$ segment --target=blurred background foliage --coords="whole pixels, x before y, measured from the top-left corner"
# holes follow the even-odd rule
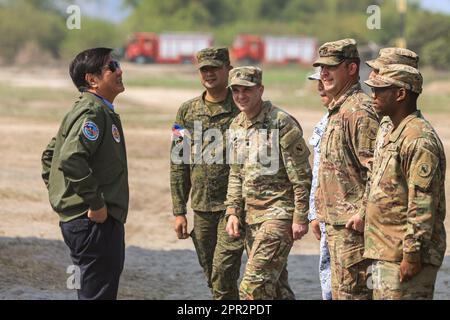
[[[197,31],[213,33],[216,45],[230,46],[238,33],[309,36],[316,37],[319,43],[346,37],[353,37],[361,44],[375,43],[379,46],[393,46],[400,35],[401,23],[395,0],[247,0],[243,1],[237,0],[122,0],[122,9],[131,11],[128,17],[119,23],[114,23],[109,20],[88,17],[82,14],[82,30],[69,30],[66,26],[66,20],[69,15],[65,10],[74,1],[30,0],[0,0],[0,63],[21,63],[29,62],[42,63],[67,59],[85,48],[95,46],[108,46],[119,48],[126,42],[127,35],[137,31],[161,32],[176,31]],[[426,11],[419,6],[419,0],[409,0],[405,23],[405,32],[407,47],[419,53],[422,63],[439,69],[450,68],[450,15]],[[368,6],[376,4],[381,7],[381,30],[371,30],[366,27],[366,22],[370,14],[366,12]]]

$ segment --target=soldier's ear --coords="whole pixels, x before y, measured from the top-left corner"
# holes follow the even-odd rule
[[[87,73],[85,76],[85,80],[89,88],[96,88],[97,86],[97,79],[94,74],[91,73]]]
[[[407,93],[405,88],[399,88],[397,91],[396,101],[399,102],[405,101],[406,99]]]
[[[352,76],[356,74],[358,70],[358,67],[356,63],[354,62],[350,62],[352,63],[348,64],[348,71],[350,76]]]

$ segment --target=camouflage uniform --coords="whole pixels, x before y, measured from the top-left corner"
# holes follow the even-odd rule
[[[417,110],[406,117],[386,136],[379,156],[375,160],[366,213],[365,240],[365,257],[375,259],[373,266],[374,299],[432,299],[437,271],[442,263],[446,248],[446,235],[444,226],[445,212],[445,178],[446,162],[443,145],[432,127]],[[421,93],[422,77],[417,69],[399,64],[382,67],[379,74],[373,79],[366,81],[369,86],[374,87],[398,86],[419,94]],[[418,275],[407,281],[400,283],[400,263],[403,259],[409,262],[421,262],[423,268]]]
[[[366,284],[367,271],[371,261],[363,259],[364,245],[364,239],[362,234],[345,228],[345,224],[353,215],[358,214],[364,217],[364,205],[362,201],[366,186],[367,179],[371,169],[376,136],[379,126],[378,118],[372,106],[371,100],[361,89],[360,83],[356,83],[337,99],[333,100],[328,107],[329,111],[328,124],[321,141],[321,153],[319,171],[318,185],[315,196],[317,215],[319,220],[326,223],[326,230],[331,259],[332,285],[332,299],[370,299],[371,293]],[[333,42],[326,43],[319,48],[319,57],[313,66],[328,65],[338,65],[346,59],[358,58],[356,43],[353,39],[345,39]]]
[[[229,129],[241,133],[241,139],[236,137],[232,140],[233,152],[245,155],[241,162],[231,164],[227,200],[227,215],[235,215],[241,218],[246,210],[246,245],[249,258],[240,288],[240,299],[296,299],[288,284],[287,261],[290,250],[293,244],[292,222],[304,224],[308,223],[308,203],[311,180],[311,169],[308,161],[309,151],[302,136],[302,130],[297,121],[285,112],[274,106],[268,101],[264,101],[260,113],[252,119],[247,119],[245,113],[241,113],[233,121]],[[234,68],[230,73],[230,85],[242,85],[261,84],[262,73],[259,68],[251,67]],[[266,148],[271,155],[276,155],[277,168],[268,169],[268,166],[261,161],[251,161],[251,153]],[[262,132],[268,139],[264,142],[258,141],[258,145],[253,145],[253,137]],[[277,135],[279,139],[274,139]]]
[[[373,69],[378,72],[380,68],[386,65],[397,64],[401,64],[408,65],[415,68],[418,68],[419,56],[414,52],[408,49],[404,48],[392,47],[380,49],[378,58],[372,60],[366,61],[366,64]],[[377,134],[376,145],[374,153],[374,159],[378,156],[379,151],[382,146],[385,137],[391,130],[393,125],[389,117],[385,115],[382,119],[380,123],[380,129]]]
[[[194,227],[191,233],[200,264],[203,269],[214,299],[238,299],[238,288],[237,281],[239,277],[241,259],[244,248],[244,241],[240,239],[231,239],[225,231],[225,201],[228,182],[229,165],[217,163],[210,164],[204,163],[195,163],[195,157],[199,154],[203,155],[208,152],[206,148],[211,141],[205,136],[198,149],[194,145],[195,135],[204,134],[207,129],[218,129],[224,136],[232,120],[240,112],[233,101],[231,92],[228,93],[226,100],[218,104],[213,104],[205,101],[205,91],[201,96],[185,102],[178,111],[175,124],[177,135],[174,135],[171,151],[177,146],[186,144],[190,150],[187,163],[175,164],[172,158],[170,175],[173,210],[174,215],[185,215],[189,194],[191,192],[191,206],[194,211]],[[197,56],[199,68],[209,65],[219,67],[229,63],[228,50],[224,48],[208,48],[200,51]],[[202,132],[194,132],[195,120],[202,125]],[[221,147],[225,156],[225,142]],[[183,150],[181,150],[178,156],[183,157]]]

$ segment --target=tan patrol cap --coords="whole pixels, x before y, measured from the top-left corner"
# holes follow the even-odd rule
[[[373,87],[377,87],[382,88],[384,87],[395,86],[409,90],[416,93],[420,94],[422,91],[423,78],[421,74],[417,69],[410,66],[405,65],[401,64],[393,64],[381,67],[378,74],[372,79],[366,80],[365,82],[368,86]]]
[[[355,40],[350,38],[346,38],[348,39],[344,39],[332,42],[328,42],[322,45],[319,49],[319,58],[314,62],[313,66],[316,67],[323,65],[331,66],[338,65],[346,59],[359,58],[359,54],[357,48],[357,44]]]
[[[414,52],[408,49],[395,47],[391,47],[385,48],[380,49],[378,58],[372,60],[366,61],[366,64],[373,69],[378,70],[383,66],[393,64],[402,64],[410,66],[418,69],[419,56]]]
[[[242,67],[237,67],[232,69],[229,74],[229,87],[235,85],[249,86],[262,85],[262,71],[259,67],[249,66],[244,66]]]

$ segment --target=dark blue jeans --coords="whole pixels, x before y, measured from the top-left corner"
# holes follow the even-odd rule
[[[87,218],[87,214],[67,222],[60,222],[60,226],[64,240],[70,250],[71,258],[74,264],[80,268],[80,288],[78,291],[78,300],[115,300],[117,296],[120,276],[123,269],[125,253],[124,228],[124,224],[109,216],[103,224],[96,223]]]

